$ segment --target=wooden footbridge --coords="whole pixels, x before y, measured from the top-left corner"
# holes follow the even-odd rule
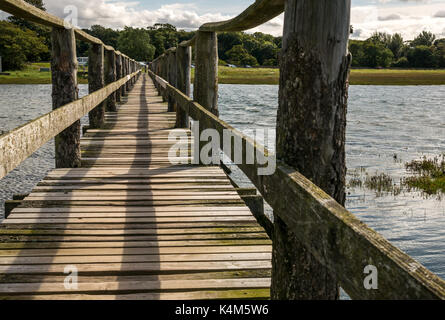
[[[80,30],[19,0],[0,0],[0,10],[52,27],[52,47],[53,111],[0,136],[0,179],[53,137],[56,145],[56,167],[25,197],[7,202],[7,217],[0,225],[0,299],[268,299],[337,299],[340,285],[353,299],[445,299],[445,282],[398,249],[357,219],[343,207],[345,185],[344,137],[349,61],[347,50],[350,0],[323,1],[259,0],[233,20],[202,25],[194,38],[171,49],[150,64],[150,70],[145,70],[133,60]],[[285,16],[277,129],[277,159],[271,174],[259,174],[275,158],[254,141],[218,118],[217,99],[217,32],[247,30],[267,21],[285,10]],[[199,156],[205,146],[200,135],[206,128],[220,134],[222,147],[224,133],[230,133],[232,149],[223,151],[233,160],[238,160],[234,146],[240,141],[242,159],[246,159],[246,150],[255,150],[256,158],[236,163],[258,189],[240,189],[227,175],[225,165],[205,165]],[[79,100],[77,94],[76,38],[90,42],[89,73],[89,95]],[[185,136],[185,154],[170,151],[178,142],[170,137],[180,130]],[[194,99],[190,99],[191,46],[195,46]],[[273,223],[263,214],[263,199],[275,209]],[[79,119],[88,113],[90,123],[82,135]],[[189,118],[200,124],[196,132],[189,129]],[[369,270],[374,270],[372,285],[366,285]],[[326,30],[316,26],[330,25]]]

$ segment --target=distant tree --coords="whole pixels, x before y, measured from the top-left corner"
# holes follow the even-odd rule
[[[48,48],[44,43],[43,39],[38,36],[37,33],[31,30],[21,28],[14,24],[6,21],[0,21],[0,56],[2,56],[3,67],[7,70],[14,70],[23,69],[27,61],[39,61],[41,55],[48,52]]]
[[[445,39],[440,39],[435,41],[433,50],[433,54],[435,61],[436,66],[440,68],[445,68]]]
[[[391,64],[391,67],[398,68],[406,68],[410,67],[410,64],[407,58],[405,57],[401,57],[401,58]]]
[[[114,30],[110,28],[106,28],[100,25],[94,25],[88,30],[85,31],[93,36],[98,38],[107,45],[111,46],[115,48],[117,47],[117,44],[120,32],[116,30]]]
[[[233,48],[226,52],[226,56],[228,57],[228,62],[232,64],[239,65],[250,65],[254,66],[258,65],[256,58],[249,54],[245,48],[241,45],[235,45]]]
[[[410,64],[410,66],[417,68],[431,68],[435,66],[435,60],[433,54],[433,53],[430,47],[422,45],[409,49],[409,50],[407,54],[407,58]]]
[[[401,56],[404,45],[404,41],[402,36],[398,33],[394,33],[390,38],[389,42],[387,46],[392,52],[394,56],[394,58],[398,59]]]
[[[150,37],[147,30],[139,28],[126,27],[120,34],[118,39],[118,43],[117,47],[120,51],[136,60],[141,61],[152,61],[155,53],[155,48],[150,42]]]
[[[236,45],[242,45],[243,43],[243,34],[240,32],[222,32],[218,34],[218,53],[220,58],[224,60],[227,60],[226,52],[228,51]]]
[[[352,67],[359,67],[363,66],[364,62],[364,54],[363,47],[364,41],[352,40],[349,43],[349,50],[352,56],[352,61],[351,63]]]
[[[364,66],[373,68],[380,67],[389,67],[394,57],[392,52],[381,43],[377,42],[366,41],[364,44],[363,49],[364,54],[363,58],[363,62]]]
[[[410,45],[413,47],[421,46],[425,46],[429,47],[433,45],[434,41],[436,38],[434,34],[430,32],[426,31],[422,31],[413,41],[411,41]]]
[[[8,17],[8,21],[18,26],[23,29],[28,29],[34,31],[37,35],[43,39],[45,46],[50,47],[51,45],[51,28],[31,22],[25,19],[13,16]],[[46,11],[45,4],[44,6],[43,0],[26,0],[24,1],[36,7],[41,10]],[[46,51],[40,54],[42,55],[37,59],[46,61],[50,59],[50,51]]]

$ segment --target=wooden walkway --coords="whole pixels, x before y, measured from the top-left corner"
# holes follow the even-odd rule
[[[271,258],[271,243],[264,231],[257,223],[221,168],[188,165],[172,166],[168,160],[168,151],[173,142],[168,141],[168,136],[175,124],[175,113],[169,113],[148,76],[142,75],[118,111],[106,113],[106,128],[88,131],[81,141],[83,168],[53,170],[34,189],[0,226],[0,298],[49,299],[206,299],[229,298],[269,298]],[[78,285],[66,288],[65,280],[71,270],[78,270]]]

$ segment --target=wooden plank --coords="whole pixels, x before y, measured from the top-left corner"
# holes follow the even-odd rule
[[[184,262],[199,261],[203,262],[212,261],[239,261],[262,260],[271,260],[271,253],[264,252],[262,253],[244,253],[204,254],[154,255],[119,255],[77,256],[66,256],[24,257],[21,255],[17,257],[8,257],[0,256],[0,265],[11,265],[60,264],[82,264],[86,263],[90,264],[99,263],[124,263],[164,262]]]
[[[123,256],[123,258],[128,255],[163,255],[186,254],[214,254],[229,253],[233,254],[238,253],[266,253],[271,252],[272,249],[270,245],[254,245],[244,246],[240,245],[236,246],[228,246],[199,246],[177,247],[144,247],[134,248],[130,247],[118,248],[99,248],[101,249],[89,248],[85,249],[77,248],[34,249],[4,250],[0,250],[0,257],[29,257],[48,256],[52,257],[57,256],[79,256],[83,257],[90,256]]]
[[[259,269],[266,269],[271,268],[271,264],[270,260],[261,260],[257,261],[207,261],[205,264],[200,261],[196,262],[175,262],[131,263],[93,263],[77,264],[78,275],[86,274],[103,273],[148,273],[159,272],[198,271],[240,270]],[[8,266],[0,265],[0,274],[31,274],[35,273],[42,274],[64,274],[65,265],[49,264],[47,265],[12,265]]]
[[[34,295],[30,296],[23,295],[19,296],[19,295],[13,297],[14,299],[25,300],[33,299],[34,300],[65,300],[69,299],[80,300],[196,300],[219,299],[260,299],[265,300],[270,298],[270,289],[243,289],[241,290],[225,290],[211,291],[207,290],[179,292],[140,293],[134,294],[110,294],[106,295],[86,294],[67,294],[45,295]],[[8,296],[0,297],[1,298],[8,299],[12,298]]]
[[[131,235],[166,235],[189,234],[206,234],[229,233],[250,233],[248,232],[261,233],[265,231],[259,226],[243,227],[234,227],[210,228],[212,227],[204,228],[172,229],[161,229],[154,227],[150,228],[132,229],[86,229],[75,230],[65,229],[47,229],[36,227],[30,230],[28,229],[21,229],[20,226],[16,226],[20,229],[4,228],[0,228],[0,235],[3,236],[8,235],[12,236],[19,235],[44,235],[48,236],[57,235],[87,235],[91,236],[116,235],[124,236]]]
[[[92,292],[99,293],[124,292],[134,291],[139,292],[145,292],[165,290],[175,290],[179,291],[183,290],[222,289],[229,289],[268,288],[270,285],[270,279],[266,278],[254,278],[240,279],[219,279],[197,280],[185,280],[177,281],[173,280],[155,281],[145,281],[123,282],[119,281],[102,283],[79,283],[76,289],[68,290],[72,293]],[[0,294],[14,294],[41,293],[66,293],[67,291],[63,283],[22,284],[16,283],[14,284],[0,284]]]
[[[135,218],[131,217],[121,218],[64,218],[62,221],[67,224],[78,223],[86,224],[91,223],[120,223],[124,224],[137,223],[161,223],[184,222],[189,222],[193,223],[198,222],[243,222],[256,221],[253,216],[213,216],[207,217],[154,217],[153,218],[147,217]],[[9,218],[1,222],[4,224],[42,224],[61,223],[61,219],[42,218],[30,219],[19,219]]]
[[[152,247],[156,248],[161,247],[175,247],[198,246],[225,246],[248,245],[270,245],[272,241],[260,239],[249,240],[241,240],[239,239],[235,240],[230,239],[226,240],[206,240],[198,241],[200,240],[182,241],[141,241],[109,242],[111,243],[103,242],[59,242],[51,243],[53,242],[25,243],[2,243],[0,249],[0,250],[21,249],[49,249],[82,248],[127,248],[148,247]]]

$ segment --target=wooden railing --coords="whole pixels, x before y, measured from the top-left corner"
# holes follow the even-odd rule
[[[105,109],[115,111],[116,105],[131,87],[140,73],[141,65],[132,59],[111,47],[104,44],[98,39],[74,27],[70,26],[62,19],[47,13],[21,0],[0,0],[0,9],[21,18],[47,26],[52,27],[52,58],[51,62],[52,82],[53,111],[46,114],[22,126],[0,136],[0,178],[2,178],[52,138],[56,136],[56,167],[76,167],[80,165],[80,118],[89,113],[90,128],[101,127],[104,122],[104,115]],[[76,38],[91,43],[88,68],[89,86],[90,94],[78,100],[76,44]]]
[[[344,131],[339,130],[330,113],[331,107],[339,111],[336,115],[344,127],[346,122],[345,113],[347,93],[348,63],[349,56],[346,50],[349,28],[349,0],[323,1],[299,1],[300,7],[295,6],[296,0],[276,1],[258,0],[238,17],[228,21],[202,25],[195,38],[169,50],[151,63],[149,73],[164,99],[169,102],[170,111],[176,109],[179,127],[187,127],[187,116],[199,121],[200,130],[215,129],[223,140],[224,130],[243,142],[243,152],[252,148],[264,158],[268,154],[262,146],[218,118],[217,101],[217,31],[239,31],[254,27],[274,17],[286,8],[281,61],[280,96],[279,117],[284,108],[300,110],[301,116],[294,116],[302,128],[302,132],[293,132],[279,119],[277,125],[279,139],[285,137],[282,131],[323,139],[315,139],[310,151],[325,150],[329,157],[344,153]],[[337,192],[320,182],[328,193],[314,183],[325,170],[324,166],[333,166],[331,162],[315,167],[319,159],[310,159],[301,166],[301,162],[292,160],[294,147],[287,153],[277,142],[278,158],[276,170],[272,175],[258,175],[258,169],[264,166],[257,161],[253,164],[237,164],[274,210],[272,290],[272,298],[279,299],[333,299],[338,298],[338,284],[354,299],[445,299],[445,282],[416,261],[391,244],[380,235],[360,221],[340,204],[344,201],[344,192]],[[190,83],[191,45],[195,46],[195,63],[194,100],[190,98]],[[375,267],[377,283],[370,287],[365,285],[369,265]],[[320,127],[309,122],[316,118],[326,118],[326,113],[333,125]],[[309,91],[322,85],[324,90],[307,98],[300,90],[305,88]],[[344,156],[338,168],[343,178],[333,183],[344,188]],[[307,27],[320,20],[325,22],[325,30]],[[305,14],[305,24],[298,26],[296,21],[299,14]],[[309,168],[316,172],[310,180],[298,171],[310,172]],[[335,151],[325,147],[325,141],[335,141]],[[300,106],[293,97],[297,94],[308,106]],[[306,62],[310,62],[310,68],[291,71]],[[314,83],[313,74],[319,70],[323,75]],[[297,60],[312,55],[312,60]],[[234,153],[225,153],[233,161]],[[309,33],[304,35],[296,35],[298,31]],[[329,97],[344,97],[335,101]],[[287,143],[293,147],[291,138]],[[330,8],[321,8],[324,3]]]

